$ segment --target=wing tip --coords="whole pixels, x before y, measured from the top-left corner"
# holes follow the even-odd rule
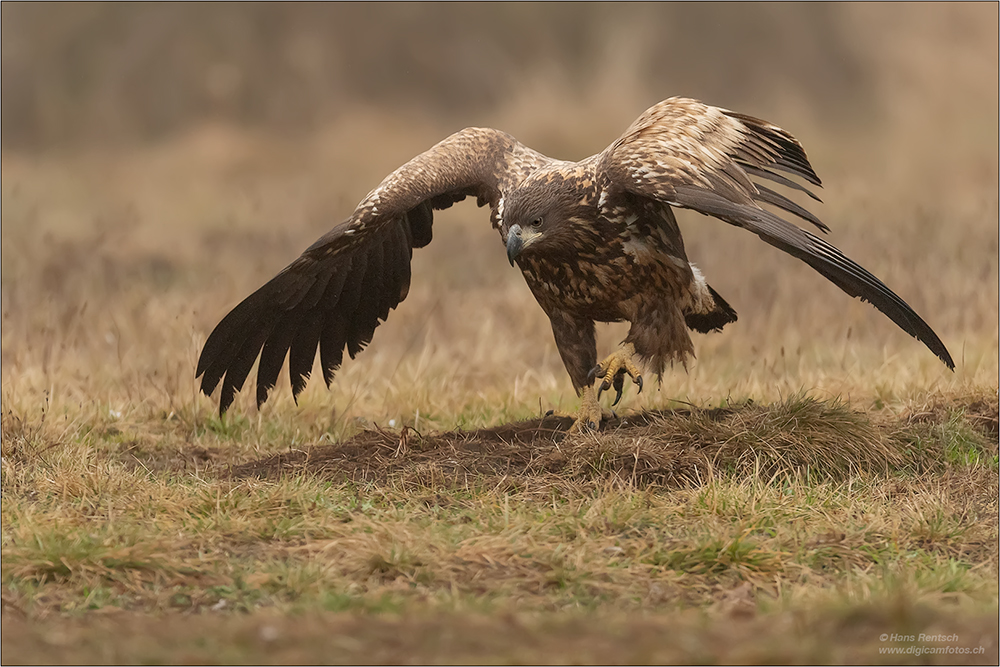
[[[932,349],[936,355],[946,366],[950,371],[955,372],[956,367],[952,357],[942,342],[938,340],[940,344],[940,350],[936,351]]]

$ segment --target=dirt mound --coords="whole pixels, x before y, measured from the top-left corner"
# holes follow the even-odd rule
[[[555,415],[478,430],[422,434],[409,427],[396,431],[377,428],[359,433],[343,443],[314,447],[308,450],[280,454],[232,468],[233,477],[272,477],[290,472],[312,472],[339,481],[382,481],[401,472],[409,472],[418,478],[427,477],[428,482],[446,479],[460,480],[466,477],[497,477],[561,471],[566,467],[568,455],[588,443],[592,445],[597,441],[632,436],[658,418],[660,413],[650,412],[624,419],[614,418],[603,424],[601,434],[569,434],[574,418]]]
[[[276,455],[230,469],[235,478],[255,477],[272,478],[288,474],[315,474],[333,481],[382,482],[393,479],[433,487],[491,483],[517,487],[530,476],[537,485],[540,477],[578,481],[619,481],[639,486],[681,487],[699,485],[719,471],[770,476],[786,473],[806,473],[814,479],[836,479],[857,471],[884,472],[911,462],[910,434],[898,424],[875,423],[864,413],[853,411],[840,402],[799,398],[766,407],[749,402],[735,407],[648,412],[608,420],[598,433],[569,433],[572,418],[551,416],[480,430],[422,434],[406,426],[401,430],[367,429],[344,442]]]

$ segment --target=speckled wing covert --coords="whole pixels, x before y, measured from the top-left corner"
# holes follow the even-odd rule
[[[825,232],[829,229],[808,211],[772,190],[750,180],[750,176],[766,179],[804,192],[818,201],[812,192],[778,172],[797,176],[812,184],[821,185],[798,141],[785,131],[765,121],[686,99],[670,98],[649,109],[598,157],[599,170],[606,176],[608,194],[621,190],[706,214],[757,234],[762,240],[802,260],[848,294],[871,303],[909,334],[922,342],[952,370],[955,365],[948,351],[933,330],[899,297],[880,280],[824,240],[788,222],[760,206],[759,202],[770,204],[802,218]]]
[[[258,408],[266,399],[288,354],[292,395],[297,396],[306,385],[319,346],[324,378],[328,386],[342,362],[345,346],[352,359],[371,341],[375,329],[407,295],[410,281],[411,251],[431,242],[433,210],[441,210],[472,195],[480,206],[489,205],[494,226],[497,222],[497,204],[504,193],[551,159],[522,145],[506,133],[491,129],[468,128],[452,135],[393,172],[360,203],[350,218],[320,238],[284,270],[234,308],[209,335],[196,368],[203,392],[210,396],[221,379],[220,414],[226,411],[242,386],[259,354],[256,395]]]

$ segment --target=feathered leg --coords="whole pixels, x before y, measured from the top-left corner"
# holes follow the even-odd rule
[[[566,313],[558,312],[550,314],[553,333],[558,350],[572,381],[575,390],[581,398],[581,406],[571,430],[573,432],[590,429],[596,430],[604,417],[593,384],[593,377],[589,374],[596,363],[597,356],[594,321],[576,318]]]

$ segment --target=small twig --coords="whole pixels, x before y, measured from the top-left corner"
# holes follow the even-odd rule
[[[398,444],[393,457],[398,458],[406,454],[408,450],[408,432],[413,429],[405,425],[401,429],[399,436]]]

